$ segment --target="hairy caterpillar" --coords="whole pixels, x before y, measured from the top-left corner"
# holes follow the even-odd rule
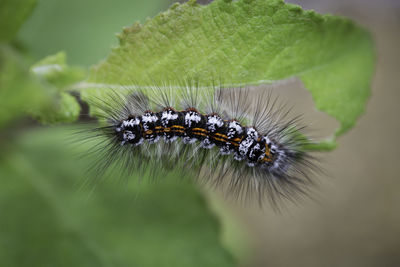
[[[210,90],[200,88],[198,84],[188,83],[181,87],[162,87],[129,89],[122,93],[111,90],[106,98],[97,99],[91,103],[100,111],[98,115],[104,119],[106,125],[92,130],[93,136],[102,140],[93,151],[101,154],[99,163],[94,168],[102,174],[113,164],[129,173],[142,173],[150,171],[159,176],[160,171],[178,170],[183,174],[190,173],[200,181],[222,186],[229,193],[241,199],[256,197],[262,204],[266,198],[275,203],[278,198],[293,199],[307,192],[307,185],[311,182],[309,175],[316,170],[312,157],[307,150],[307,145],[311,142],[300,132],[304,129],[299,124],[299,116],[288,120],[289,110],[278,104],[277,99],[272,97],[270,92],[264,92],[253,98],[248,97],[250,89],[242,88],[218,88],[214,87]],[[153,168],[148,169],[149,163]]]

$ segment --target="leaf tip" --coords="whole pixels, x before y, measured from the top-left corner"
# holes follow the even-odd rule
[[[136,21],[131,27],[125,27],[124,26],[123,31],[125,34],[136,33],[140,31],[142,27],[140,23],[141,22]]]
[[[137,33],[141,31],[142,25],[141,26],[140,22],[137,21],[131,26],[127,27],[123,27],[122,31],[121,33],[117,33],[116,36],[118,38],[120,46],[121,45],[125,44],[127,37],[129,35]]]
[[[313,10],[306,10],[305,9],[304,14],[307,16],[313,21],[319,23],[323,21],[324,20],[324,16],[323,16],[319,14]]]
[[[193,6],[197,5],[197,0],[190,0],[186,3],[190,6]]]
[[[314,143],[310,143],[303,148],[309,151],[332,151],[337,148],[337,143],[335,137],[331,137],[333,138],[330,138],[321,142]]]
[[[179,7],[180,5],[181,4],[177,2],[175,3],[174,3],[171,5],[169,9],[172,10],[173,10]]]
[[[293,4],[286,4],[287,7],[289,11],[297,13],[301,13],[303,12],[303,8],[302,10],[301,6]]]
[[[251,4],[254,0],[244,0],[243,2],[247,4]]]

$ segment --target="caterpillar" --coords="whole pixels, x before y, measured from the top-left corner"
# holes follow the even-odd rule
[[[314,157],[306,150],[311,141],[304,135],[299,116],[289,119],[290,110],[278,102],[268,90],[252,98],[249,97],[251,88],[224,88],[213,86],[210,91],[192,83],[187,83],[179,88],[170,86],[128,89],[123,92],[111,90],[107,97],[92,99],[91,104],[97,108],[97,114],[105,124],[90,131],[93,138],[102,138],[94,150],[96,154],[100,154],[100,159],[94,168],[100,173],[106,172],[113,164],[125,172],[141,174],[149,171],[149,163],[152,167],[150,171],[153,175],[160,175],[160,171],[168,172],[172,170],[180,171],[183,177],[188,173],[200,182],[223,187],[228,194],[244,200],[256,198],[261,204],[267,199],[274,204],[281,198],[293,200],[307,194],[312,174],[316,170]]]

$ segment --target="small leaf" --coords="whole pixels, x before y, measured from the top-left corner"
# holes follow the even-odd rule
[[[40,77],[46,80],[46,82],[55,86],[61,91],[65,90],[67,86],[79,81],[83,80],[86,76],[86,70],[80,67],[71,67],[66,64],[66,56],[65,52],[60,52],[56,54],[48,56],[36,63],[31,67],[31,71]]]
[[[86,72],[83,68],[77,67],[71,67],[66,64],[66,56],[64,52],[60,52],[58,53],[47,57],[41,60],[32,66],[31,70],[42,82],[43,86],[47,87],[51,92],[53,96],[53,104],[49,107],[44,107],[41,109],[34,115],[40,122],[50,124],[65,122],[71,122],[76,121],[80,113],[80,106],[75,98],[65,92],[68,88],[68,86],[81,80],[86,76]]]
[[[36,119],[43,124],[67,123],[76,121],[78,119],[80,112],[80,106],[76,99],[68,93],[62,92],[55,94],[53,91],[52,95],[53,101],[51,105],[43,106],[36,110],[31,111],[31,115]]]
[[[364,111],[366,101],[370,93],[370,83],[374,65],[374,50],[369,33],[349,20],[339,17],[318,14],[313,11],[304,11],[298,6],[287,4],[280,0],[227,1],[217,0],[206,6],[199,6],[193,1],[181,5],[175,4],[168,10],[147,21],[144,25],[135,24],[130,28],[125,29],[120,36],[120,45],[111,52],[107,60],[92,68],[88,81],[80,85],[82,98],[88,100],[95,94],[99,96],[101,88],[133,85],[134,82],[140,85],[150,85],[154,80],[174,84],[178,78],[196,77],[202,85],[207,85],[218,79],[225,81],[226,85],[242,85],[270,83],[291,77],[299,77],[311,93],[317,108],[338,120],[342,124],[335,134],[336,138],[355,125],[356,120]],[[335,146],[335,138],[322,142],[318,149],[328,149]]]
[[[0,128],[27,113],[35,112],[39,109],[46,106],[50,106],[51,102],[51,98],[49,92],[42,85],[38,79],[29,73],[28,67],[25,61],[17,51],[6,45],[0,45]]]
[[[80,80],[85,76],[85,71],[79,68],[70,68],[65,63],[65,57],[62,53],[38,63],[30,71],[23,56],[12,48],[6,45],[0,45],[0,127],[4,127],[8,123],[25,115],[29,115],[44,123],[74,122],[80,114],[80,107],[75,98],[65,92],[67,86]]]

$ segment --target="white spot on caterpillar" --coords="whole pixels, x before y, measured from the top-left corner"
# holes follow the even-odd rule
[[[124,128],[127,127],[132,127],[136,125],[139,125],[140,124],[140,120],[137,118],[133,118],[135,119],[125,120],[123,121],[122,124]]]
[[[224,146],[220,148],[220,154],[223,155],[227,155],[231,154],[232,151],[231,150],[229,147],[230,146]]]
[[[143,115],[141,119],[143,124],[143,129],[144,131],[148,131],[150,129],[148,125],[149,123],[153,123],[157,122],[158,119],[156,115],[151,113],[147,113]]]
[[[240,161],[244,159],[245,157],[236,152],[235,154],[234,152],[234,159],[238,161]]]
[[[247,136],[254,139],[255,140],[259,139],[258,138],[258,133],[253,127],[249,127],[247,130]]]
[[[253,127],[251,127],[247,129],[247,137],[241,142],[240,143],[238,150],[239,154],[242,156],[246,156],[251,146],[258,137],[258,133],[257,132]]]
[[[192,111],[188,111],[185,116],[185,125],[190,128],[193,122],[197,123],[200,122],[201,118],[201,116],[196,112]]]
[[[156,135],[158,136],[152,137],[154,138],[147,139],[147,142],[150,144],[154,144],[158,142],[160,138],[160,136]]]
[[[170,120],[176,120],[178,118],[178,114],[172,110],[166,110],[162,112],[162,114],[161,119],[163,127],[167,127],[168,124]]]
[[[245,156],[248,152],[249,149],[253,142],[253,140],[249,138],[247,138],[241,142],[239,146],[238,151],[241,156]]]
[[[270,139],[266,136],[263,138],[263,142],[264,140],[268,146],[271,146],[272,143]]]
[[[229,124],[228,132],[227,135],[229,139],[234,137],[237,134],[241,134],[243,131],[242,126],[236,121],[231,121]]]
[[[136,137],[135,134],[132,133],[132,131],[126,131],[123,133],[123,137],[124,141],[128,141],[132,140]]]
[[[164,136],[164,139],[166,143],[171,143],[177,140],[178,138],[178,136],[173,136],[170,138],[169,138],[166,136]]]
[[[277,150],[278,149],[276,145],[272,145],[270,150],[271,154],[276,154]]]
[[[157,121],[158,119],[156,115],[149,113],[147,113],[142,116],[142,121],[146,123],[153,123]]]
[[[182,141],[183,141],[184,144],[192,144],[196,142],[197,140],[197,138],[191,137],[184,137]]]
[[[215,144],[211,142],[209,138],[208,137],[201,142],[201,147],[206,149],[210,149],[215,146]]]
[[[265,152],[265,148],[264,147],[264,152],[263,151],[261,148],[259,143],[258,143],[250,150],[249,157],[249,158],[253,158],[257,156],[256,155],[255,152],[258,151],[262,152],[263,154]]]
[[[212,132],[215,132],[216,130],[224,125],[224,121],[217,115],[212,115],[214,116],[208,116],[207,119],[207,129]]]

